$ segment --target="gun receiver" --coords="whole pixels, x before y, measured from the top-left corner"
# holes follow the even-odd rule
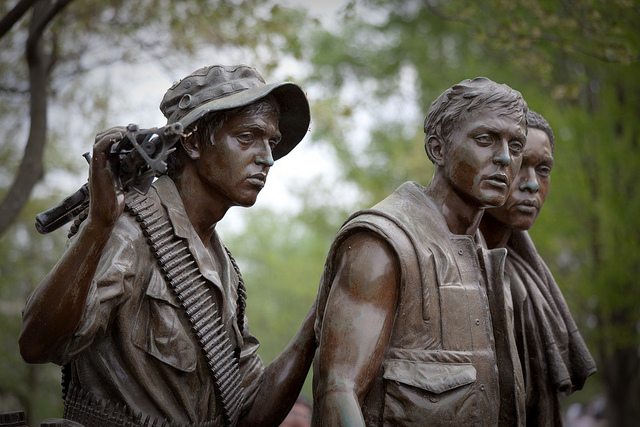
[[[166,160],[169,154],[175,150],[174,146],[183,134],[183,126],[177,122],[159,128],[141,129],[135,124],[128,125],[123,139],[111,146],[109,161],[118,177],[124,191],[135,191],[141,194],[147,193],[155,177],[166,173],[167,169]],[[37,215],[35,225],[38,232],[42,234],[48,233],[57,229],[70,221],[88,207],[90,199],[88,184],[84,184],[80,189],[55,206]]]

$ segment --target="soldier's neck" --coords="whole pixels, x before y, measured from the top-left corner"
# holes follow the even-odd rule
[[[461,197],[440,174],[436,173],[433,179],[427,188],[427,193],[435,203],[444,218],[451,233],[461,235],[469,235],[473,236],[477,231],[483,212],[479,205]]]
[[[223,218],[230,206],[229,204],[222,200],[217,200],[200,179],[193,174],[193,169],[186,167],[177,179],[175,179],[176,186],[181,198],[188,217],[192,225],[202,241],[207,247],[215,230],[216,224]]]
[[[480,224],[480,229],[489,249],[500,248],[506,247],[512,233],[512,229],[504,224],[488,213],[485,213]]]

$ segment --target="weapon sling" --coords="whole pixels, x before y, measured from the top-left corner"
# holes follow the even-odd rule
[[[126,209],[137,219],[166,280],[174,295],[184,310],[204,354],[218,392],[226,425],[233,426],[237,423],[244,398],[244,390],[241,384],[239,365],[217,306],[213,291],[201,273],[194,257],[185,240],[176,236],[172,225],[164,208],[145,196],[130,192],[125,201]]]

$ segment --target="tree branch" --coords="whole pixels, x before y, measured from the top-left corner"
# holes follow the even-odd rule
[[[29,91],[27,87],[23,87],[7,86],[0,85],[0,93],[3,93],[13,95],[25,95],[29,93]]]
[[[0,21],[0,39],[7,33],[11,30],[11,29],[21,18],[38,0],[20,0]]]
[[[27,58],[29,61],[29,56],[35,47],[35,45],[39,43],[46,28],[53,18],[65,8],[72,0],[58,0],[50,6],[50,0],[42,0],[43,2],[41,12],[33,15],[28,38],[27,41]]]

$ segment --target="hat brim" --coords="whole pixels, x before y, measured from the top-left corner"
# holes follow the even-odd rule
[[[284,157],[301,141],[308,131],[310,120],[310,110],[308,101],[305,94],[299,86],[290,82],[268,84],[254,88],[247,89],[227,96],[209,101],[197,107],[178,120],[185,129],[205,116],[210,113],[242,107],[250,104],[272,94],[276,99],[279,105],[280,113],[279,129],[282,135],[281,141],[277,145],[273,151],[274,160]]]

